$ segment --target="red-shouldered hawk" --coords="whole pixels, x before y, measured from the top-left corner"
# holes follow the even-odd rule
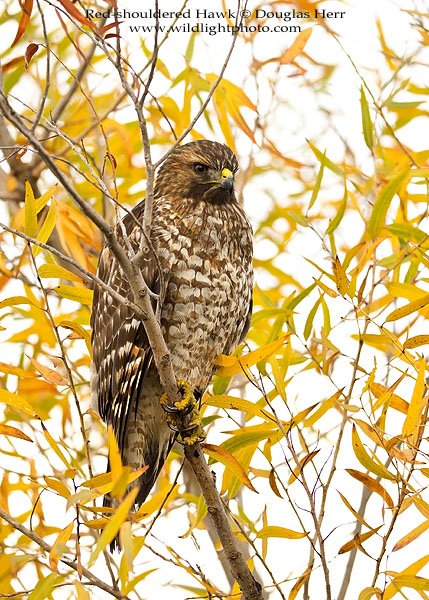
[[[250,224],[234,193],[234,175],[238,168],[237,158],[228,146],[212,141],[200,140],[178,147],[160,167],[155,186],[151,240],[156,257],[150,251],[141,264],[142,273],[149,288],[159,299],[160,320],[176,377],[185,380],[195,391],[196,398],[201,398],[215,371],[214,362],[219,353],[229,354],[242,342],[249,328],[252,306],[252,233]],[[163,392],[143,324],[130,309],[119,303],[104,290],[96,286],[91,320],[93,355],[91,378],[93,403],[103,419],[112,426],[120,449],[123,463],[137,469],[145,465],[150,467],[134,484],[140,487],[135,503],[139,506],[146,499],[174,442],[176,434],[168,427],[165,413],[160,404],[160,398]],[[98,276],[123,296],[132,298],[130,287],[120,267],[108,248],[104,246],[99,259]],[[128,214],[122,221],[130,242],[136,250],[139,246],[141,229]],[[143,200],[132,211],[135,218],[142,223],[145,205]],[[121,226],[117,228],[117,235],[125,249]]]

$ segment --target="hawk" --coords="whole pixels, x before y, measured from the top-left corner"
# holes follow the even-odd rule
[[[160,167],[155,184],[151,236],[152,249],[141,262],[141,272],[151,292],[177,379],[187,383],[197,400],[201,398],[216,369],[214,362],[219,353],[229,354],[244,340],[249,327],[252,309],[252,231],[248,220],[234,193],[234,175],[238,169],[238,162],[232,150],[227,145],[207,140],[197,140],[178,147]],[[121,454],[123,463],[137,469],[145,465],[149,467],[133,485],[139,486],[135,505],[140,506],[149,494],[177,436],[168,425],[167,416],[160,403],[163,391],[143,323],[127,307],[96,286],[91,319],[93,356],[91,371],[91,387],[94,407],[106,423],[112,426]],[[97,274],[100,278],[124,297],[133,299],[129,283],[106,245],[100,255]],[[123,235],[124,230],[134,250],[139,248],[145,205],[144,199],[123,220],[116,233],[122,246],[127,249]],[[111,505],[110,497],[105,497],[105,505]]]

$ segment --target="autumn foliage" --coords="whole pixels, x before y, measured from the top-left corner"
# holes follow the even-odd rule
[[[89,322],[97,259],[104,238],[89,212],[74,202],[73,192],[110,223],[143,197],[148,171],[141,134],[143,114],[155,163],[185,131],[188,140],[206,137],[226,142],[239,157],[238,189],[254,228],[256,282],[252,323],[247,342],[232,356],[217,357],[218,372],[201,405],[207,438],[203,447],[248,564],[269,598],[380,599],[426,597],[429,587],[427,548],[420,542],[429,527],[427,448],[429,309],[428,248],[429,154],[418,134],[427,119],[427,78],[420,69],[429,59],[428,13],[411,7],[399,15],[408,43],[403,45],[372,16],[374,65],[348,50],[340,25],[320,18],[300,20],[301,32],[281,35],[246,32],[216,40],[197,33],[128,34],[126,23],[86,18],[89,0],[6,0],[0,26],[8,45],[1,50],[0,143],[1,250],[0,257],[0,594],[32,598],[142,598],[173,582],[171,598],[240,598],[239,586],[231,580],[221,552],[214,561],[217,536],[208,520],[206,503],[185,465],[180,447],[174,449],[149,500],[133,514],[134,491],[126,494],[127,485],[141,474],[122,464],[114,437],[91,408],[89,386],[91,351]],[[296,11],[323,8],[326,2],[288,2]],[[117,509],[102,509],[101,497],[107,492],[121,501]],[[119,531],[124,552],[110,555],[109,544]],[[286,5],[271,0],[264,10],[286,11]],[[99,2],[103,9],[116,5],[113,0]],[[108,452],[112,471],[104,473]],[[359,12],[358,1],[345,9]],[[343,77],[351,84],[341,94]],[[248,2],[253,12],[260,4]]]

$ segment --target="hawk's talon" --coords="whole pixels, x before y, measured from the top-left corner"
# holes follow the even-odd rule
[[[164,411],[170,414],[180,414],[183,416],[190,414],[196,405],[196,400],[188,383],[184,379],[179,379],[177,382],[179,391],[182,396],[182,399],[173,403],[175,405],[171,406],[168,402],[167,396],[164,392],[160,399],[160,403]]]
[[[162,397],[161,395],[161,400],[160,402],[163,409],[166,413],[174,415],[175,414],[180,414],[184,416],[185,416],[191,413],[194,407],[190,406],[185,410],[178,408],[174,407],[176,406],[171,406],[167,403],[166,398],[164,399],[165,394],[164,393]]]
[[[177,381],[179,391],[182,396],[181,400],[174,402],[172,407],[168,402],[166,394],[163,394],[160,399],[160,403],[163,409],[167,413],[166,421],[169,428],[182,438],[176,440],[183,445],[192,445],[205,439],[205,433],[201,423],[199,411],[197,407],[197,401],[189,384],[181,378]],[[188,416],[190,419],[183,419]]]
[[[171,422],[170,422],[167,417],[167,424],[170,429],[175,432],[178,433],[182,434],[188,432],[186,431],[191,431],[198,427],[199,426],[198,422],[184,428],[180,428]]]
[[[185,446],[192,445],[195,443],[201,443],[205,441],[206,437],[205,435],[202,435],[198,437],[198,439],[192,441],[192,443],[190,443],[189,438],[185,439],[185,440],[177,438],[176,441],[176,442],[182,446]]]

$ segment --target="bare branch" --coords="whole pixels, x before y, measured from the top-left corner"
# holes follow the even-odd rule
[[[77,572],[81,569],[82,574],[94,585],[100,589],[108,593],[119,600],[130,600],[127,596],[122,594],[117,590],[110,586],[94,575],[87,569],[85,567],[79,566],[77,561],[71,560],[64,557],[61,557],[60,561]],[[17,521],[1,508],[0,509],[0,516],[16,530],[20,532],[36,543],[45,551],[49,553],[52,548],[44,539]]]

